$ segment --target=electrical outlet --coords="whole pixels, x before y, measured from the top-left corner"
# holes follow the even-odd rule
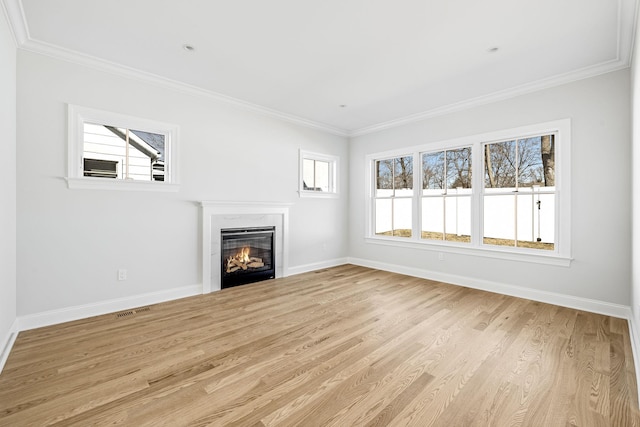
[[[438,259],[439,261],[443,261],[444,259],[444,254],[443,252],[439,252],[438,255]]]
[[[121,281],[127,280],[127,270],[125,269],[118,269],[118,280]]]

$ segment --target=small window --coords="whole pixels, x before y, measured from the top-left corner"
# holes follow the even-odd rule
[[[69,105],[69,168],[67,180],[70,188],[136,189],[158,191],[177,191],[177,126],[103,111]]]
[[[337,194],[337,181],[338,157],[308,152],[300,150],[300,166],[299,193],[301,197],[335,197]]]

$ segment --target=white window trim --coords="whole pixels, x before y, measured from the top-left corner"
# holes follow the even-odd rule
[[[383,152],[366,155],[365,180],[367,199],[365,213],[365,242],[375,244],[502,259],[568,267],[571,263],[571,165],[570,161],[571,143],[571,119],[564,119],[497,131]],[[485,174],[475,172],[472,177],[474,190],[472,197],[472,242],[468,244],[444,241],[425,240],[420,238],[419,222],[421,190],[421,173],[416,173],[415,165],[420,163],[414,163],[414,196],[412,224],[412,238],[375,235],[374,229],[375,221],[374,214],[375,192],[374,165],[376,160],[405,155],[414,155],[414,162],[421,160],[420,154],[424,152],[447,150],[468,146],[473,146],[473,165],[483,165],[482,152],[481,148],[483,143],[501,140],[546,134],[547,133],[558,133],[558,143],[555,147],[555,161],[559,172],[556,176],[557,211],[555,225],[556,241],[554,252],[523,248],[515,248],[485,245],[480,244],[479,234],[483,218],[481,186]]]
[[[298,189],[299,197],[332,198],[337,198],[339,195],[339,157],[331,155],[317,153],[306,151],[301,149],[299,152],[299,174]],[[303,175],[303,162],[305,159],[323,161],[329,163],[330,170],[329,173],[329,183],[330,191],[325,192],[306,190],[304,190]]]
[[[178,139],[179,129],[177,125],[110,112],[76,105],[68,104],[68,167],[66,180],[69,189],[93,189],[143,191],[174,192],[179,191],[178,170]],[[83,176],[84,126],[84,122],[101,123],[131,129],[137,129],[165,135],[167,142],[165,152],[165,176],[168,180],[164,182],[129,181],[89,177]]]

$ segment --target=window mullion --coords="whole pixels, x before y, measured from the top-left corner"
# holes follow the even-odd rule
[[[412,206],[412,240],[421,240],[421,203],[420,203],[422,184],[422,160],[419,152],[412,152],[413,160],[413,183]]]
[[[129,159],[130,139],[129,128],[125,129],[126,134],[125,151],[125,175],[124,179],[127,180],[130,178]]]
[[[442,194],[442,216],[443,214],[442,223],[442,240],[446,241],[447,213],[446,208],[448,187],[447,183],[448,171],[448,165],[447,150],[443,150],[443,160],[444,160],[442,181],[443,185]]]
[[[313,160],[313,181],[312,188],[314,188],[314,192],[317,187],[316,182],[317,184],[316,167],[317,161],[315,160]]]
[[[483,159],[484,148],[482,142],[475,142],[472,147],[472,160],[474,165],[477,165],[472,173],[472,208],[471,245],[477,247],[481,246],[483,231],[484,205],[483,201],[484,195],[484,171],[485,167]]]

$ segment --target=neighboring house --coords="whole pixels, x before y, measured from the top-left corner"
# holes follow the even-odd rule
[[[84,128],[84,161],[83,166],[84,176],[93,177],[121,179],[129,179],[147,181],[164,181],[164,136],[147,132],[119,128],[111,126],[85,123]]]

